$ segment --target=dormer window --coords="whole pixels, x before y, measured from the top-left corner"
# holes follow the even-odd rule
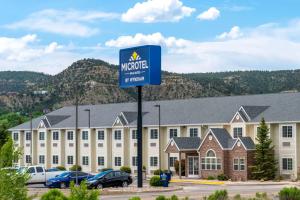
[[[234,128],[233,129],[233,136],[234,138],[243,137],[243,128],[241,127],[236,127]]]

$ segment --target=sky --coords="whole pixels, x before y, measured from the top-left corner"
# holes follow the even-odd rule
[[[12,70],[17,71],[36,71],[51,74],[57,74],[79,59],[88,58],[101,59],[114,64],[118,64],[119,49],[147,44],[162,45],[162,66],[163,70],[180,73],[243,70],[279,70],[300,68],[300,0],[294,0],[154,0],[42,0],[12,0],[8,1],[0,0],[0,71]]]

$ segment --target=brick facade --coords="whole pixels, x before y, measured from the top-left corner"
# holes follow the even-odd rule
[[[215,137],[210,133],[205,139],[200,147],[199,152],[200,159],[206,157],[207,151],[212,150],[215,152],[217,158],[221,159],[222,166],[220,170],[205,170],[201,169],[201,163],[200,166],[200,177],[205,179],[211,176],[217,177],[218,175],[223,174],[227,175],[231,180],[236,181],[247,181],[250,177],[250,171],[249,167],[253,165],[254,157],[254,150],[246,150],[239,140],[232,149],[222,149]],[[245,159],[245,170],[234,170],[234,165],[233,163],[235,158],[241,158]]]
[[[206,157],[206,155],[207,151],[212,150],[215,152],[217,158],[220,158],[221,160],[222,165],[220,170],[205,170],[201,169],[201,164],[200,167],[200,177],[203,178],[208,178],[208,176],[212,176],[216,177],[217,175],[222,174],[226,171],[226,167],[224,168],[224,159],[226,152],[224,152],[220,146],[215,138],[215,136],[214,138],[210,132],[209,134],[205,139],[202,144],[199,150],[200,156],[200,164],[201,162],[201,158]]]

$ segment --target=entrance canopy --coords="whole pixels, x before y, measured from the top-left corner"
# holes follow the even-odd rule
[[[177,153],[181,152],[194,151],[196,152],[200,145],[201,141],[202,140],[198,137],[173,137],[168,143],[165,150],[166,153]]]

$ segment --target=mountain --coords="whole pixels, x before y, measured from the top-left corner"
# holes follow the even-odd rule
[[[6,109],[14,111],[28,112],[32,110],[55,109],[66,105],[75,104],[76,94],[79,98],[79,104],[92,104],[136,101],[136,88],[120,89],[118,85],[118,67],[101,60],[91,59],[84,59],[76,62],[60,73],[54,76],[31,72],[0,72],[0,82],[2,85],[0,88],[0,110]],[[296,91],[300,90],[300,70],[287,70],[283,71],[241,71],[231,72],[201,73],[183,74],[164,72],[162,74],[162,84],[159,86],[147,86],[143,88],[143,96],[145,100],[179,99],[212,96],[236,95],[266,93],[270,93],[288,91]]]

